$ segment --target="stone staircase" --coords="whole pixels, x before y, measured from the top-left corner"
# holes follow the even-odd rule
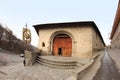
[[[72,69],[77,68],[77,61],[70,57],[66,57],[56,56],[38,56],[36,60],[36,62],[40,64],[41,65],[47,66],[48,67],[55,68],[68,69]]]

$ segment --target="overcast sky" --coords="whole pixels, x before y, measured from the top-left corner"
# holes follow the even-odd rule
[[[22,39],[22,28],[25,27],[25,26],[27,22],[28,27],[32,32],[32,44],[36,46],[37,46],[38,38],[37,34],[32,26],[38,24],[47,23],[66,22],[85,21],[94,21],[98,27],[103,37],[106,44],[109,44],[109,35],[111,31],[113,24],[114,19],[116,12],[116,11],[118,4],[118,0],[0,0],[0,23],[6,26],[11,29],[16,36],[21,39]]]

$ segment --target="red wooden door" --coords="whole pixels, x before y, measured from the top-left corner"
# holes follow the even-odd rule
[[[67,57],[71,56],[72,52],[72,40],[68,35],[64,34],[60,34],[56,36],[53,41],[53,54],[55,55],[59,55]]]

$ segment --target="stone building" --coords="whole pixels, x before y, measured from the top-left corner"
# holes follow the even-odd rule
[[[111,36],[110,35],[111,43],[111,47],[114,48],[120,48],[120,0],[119,1],[118,6],[115,17],[112,29]]]
[[[35,25],[33,26],[35,29],[39,37],[38,48],[44,52],[49,55],[59,56],[70,57],[81,57],[88,58],[92,56],[95,51],[100,51],[98,50],[104,49],[105,44],[99,30],[98,29],[95,23],[91,21],[88,21],[84,22],[75,22],[59,23],[55,23],[45,24]]]

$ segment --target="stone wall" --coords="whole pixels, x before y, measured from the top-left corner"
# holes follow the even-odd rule
[[[120,48],[120,22],[119,22],[118,26],[111,41],[111,47],[114,48]]]
[[[96,31],[92,28],[92,42],[93,46],[92,44],[93,53],[98,51],[104,49],[105,46],[102,41],[100,37]]]
[[[25,57],[24,61],[25,59],[24,64],[26,66],[32,66],[34,63],[39,53],[37,52],[33,52],[26,50],[25,49],[25,53],[24,51],[25,55],[24,59]]]
[[[64,33],[68,35],[72,38],[72,56],[75,57],[88,57],[92,56],[92,34],[91,27],[81,26],[83,27],[79,27],[73,28],[75,27],[67,28],[63,28],[47,29],[48,30],[44,29],[39,30],[39,39],[38,48],[43,51],[44,51],[49,54],[53,53],[52,52],[52,42],[54,38],[55,35],[62,33]],[[42,45],[43,41],[45,44],[45,45],[43,48]]]

